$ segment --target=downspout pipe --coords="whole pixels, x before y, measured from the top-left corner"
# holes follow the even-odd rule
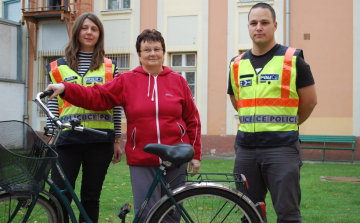
[[[29,85],[28,81],[29,77],[28,79],[29,74],[28,69],[29,54],[28,56],[29,50],[29,37],[28,26],[26,29],[26,41],[25,66],[25,77],[24,102],[24,112],[23,121],[27,123],[28,123],[29,119],[28,114],[28,89],[29,91],[28,83]],[[30,8],[30,1],[28,1],[28,8]]]
[[[286,46],[290,47],[290,0],[286,0]]]

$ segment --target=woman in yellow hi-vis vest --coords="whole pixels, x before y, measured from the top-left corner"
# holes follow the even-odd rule
[[[76,118],[80,120],[83,126],[108,132],[108,137],[104,139],[79,132],[68,130],[64,130],[56,143],[56,150],[59,155],[59,161],[72,186],[75,188],[75,182],[82,164],[81,202],[90,218],[93,222],[98,222],[99,214],[99,200],[102,187],[110,162],[116,163],[120,161],[122,154],[119,143],[121,120],[121,108],[117,107],[114,109],[102,111],[93,111],[74,106],[61,98],[57,97],[50,101],[48,107],[54,114],[58,114],[60,119],[64,122],[70,121],[71,119]],[[55,83],[65,82],[77,84],[85,86],[101,85],[112,80],[117,73],[116,62],[104,57],[104,29],[102,24],[98,17],[92,13],[84,13],[75,22],[72,28],[71,37],[65,49],[65,57],[59,59],[50,63],[46,67],[52,82]],[[52,168],[51,179],[62,189],[66,188],[56,168]],[[65,222],[69,222],[66,211],[64,210]],[[115,140],[114,119],[117,132],[117,137]],[[79,222],[83,222],[82,216],[79,216]],[[113,113],[118,114],[119,117],[115,118]],[[51,122],[47,124],[51,128]],[[70,196],[67,196],[70,202]]]

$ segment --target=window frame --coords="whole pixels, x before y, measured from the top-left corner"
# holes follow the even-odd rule
[[[183,70],[181,71],[174,71],[176,72],[182,75],[182,76],[187,82],[190,89],[191,90],[190,86],[194,86],[194,92],[192,92],[193,100],[196,101],[195,99],[197,94],[197,90],[196,83],[197,83],[196,79],[196,75],[197,71],[195,70]],[[189,84],[188,80],[186,78],[186,73],[188,72],[193,72],[194,74],[194,84]]]
[[[8,16],[7,5],[18,2],[20,2],[20,11],[21,9],[21,4],[20,0],[7,0],[9,1],[4,1],[3,4],[3,18],[8,19]],[[20,15],[19,22],[21,19],[21,12]]]
[[[170,64],[171,62],[171,67],[177,68],[186,67],[197,67],[197,58],[196,53],[175,53],[170,55],[171,60]],[[195,65],[193,66],[186,66],[186,55],[195,55]],[[173,56],[175,56],[176,55],[182,55],[182,65],[180,66],[173,66]]]
[[[130,62],[131,58],[130,53],[107,53],[109,54],[105,54],[105,57],[109,59],[114,60],[117,62],[118,73],[123,73],[121,72],[129,71],[130,69]],[[122,58],[120,57],[125,56],[125,60],[127,60],[125,63],[126,66],[127,64],[127,67],[120,67],[120,62]],[[127,59],[126,58],[127,56]]]
[[[115,0],[119,3],[120,1],[120,4],[118,4],[119,8],[115,9],[113,9],[109,8],[109,0],[106,0],[105,5],[105,9],[109,11],[124,10],[130,9],[131,7],[131,0],[129,0],[129,6],[128,8],[124,8],[123,5],[124,5],[124,1],[127,1],[125,0]]]
[[[176,52],[172,53],[169,53],[170,59],[170,65],[169,67],[175,72],[179,73],[187,82],[190,89],[191,90],[190,86],[194,86],[194,92],[192,92],[193,96],[193,100],[194,100],[196,104],[197,86],[197,52]],[[195,65],[193,66],[186,66],[186,56],[188,55],[195,55]],[[173,66],[173,56],[175,56],[176,55],[181,55],[182,57],[181,66]],[[188,80],[186,78],[186,73],[189,72],[193,72],[194,74],[194,82],[193,84],[189,84]]]

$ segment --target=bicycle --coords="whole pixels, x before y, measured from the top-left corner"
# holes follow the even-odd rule
[[[167,183],[162,176],[166,173],[165,168],[173,163],[178,166],[188,162],[194,157],[194,150],[189,144],[182,143],[172,146],[156,144],[148,144],[143,151],[162,157],[163,161],[141,206],[133,222],[138,223],[149,198],[159,182],[168,194],[161,198],[152,208],[145,218],[145,222],[239,222],[243,216],[250,222],[266,222],[265,204],[261,202],[255,204],[241,192],[229,185],[223,183],[234,183],[238,186],[247,187],[246,177],[241,174],[229,174],[199,173],[195,175],[196,179],[192,180],[191,173],[187,173],[185,185],[171,191],[169,186],[171,182]],[[49,92],[39,92],[34,100],[54,122],[57,127],[55,138],[50,146],[41,140],[26,123],[21,123],[31,129],[37,140],[41,142],[39,147],[43,149],[35,153],[37,157],[26,157],[30,159],[41,160],[39,166],[48,166],[30,176],[31,186],[22,182],[3,182],[0,176],[0,214],[5,213],[9,216],[7,223],[15,220],[25,222],[29,220],[40,222],[63,222],[63,217],[59,201],[47,191],[43,189],[45,182],[53,188],[67,208],[72,222],[77,222],[74,213],[63,193],[69,191],[75,203],[86,222],[91,222],[84,210],[79,200],[64,175],[64,180],[68,188],[62,191],[47,177],[49,169],[49,163],[55,162],[57,168],[62,173],[61,167],[57,160],[57,154],[51,147],[55,144],[60,132],[64,128],[70,128],[81,131],[85,131],[91,134],[103,134],[98,131],[80,127],[78,121],[73,120],[68,124],[64,124],[49,111],[42,102],[40,98],[53,94]],[[125,204],[119,211],[118,216],[124,223],[126,214],[130,212],[130,204]],[[2,137],[0,137],[0,152],[4,150],[10,151],[2,146]],[[0,155],[0,173],[5,169]],[[28,176],[28,166],[21,170]],[[16,193],[21,190],[26,191],[21,194]],[[16,203],[12,210],[12,200]],[[0,136],[2,131],[0,121]],[[33,187],[37,188],[34,190],[28,190]],[[50,200],[55,204],[51,206]],[[36,206],[36,211],[32,210]]]
[[[77,222],[74,212],[64,194],[69,191],[80,213],[88,223],[92,223],[85,211],[64,173],[57,159],[58,155],[53,149],[60,134],[63,128],[68,128],[102,137],[108,133],[80,126],[80,121],[75,119],[70,121],[70,123],[63,123],[48,110],[41,99],[53,93],[51,92],[40,92],[33,101],[43,110],[56,126],[55,137],[49,145],[42,140],[28,124],[20,121],[13,120],[0,122],[0,222],[48,222],[55,223],[64,221],[64,217],[62,211],[59,201],[48,191],[43,189],[46,182],[60,198],[68,212],[72,222]],[[62,191],[48,176],[50,171],[53,164],[55,164],[67,187]]]

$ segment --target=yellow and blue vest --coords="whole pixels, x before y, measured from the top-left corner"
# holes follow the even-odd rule
[[[299,99],[296,87],[296,78],[297,74],[296,65],[297,56],[302,56],[302,50],[281,46],[275,53],[271,60],[265,65],[261,71],[257,74],[250,60],[250,52],[248,51],[232,60],[230,66],[230,75],[232,87],[237,104],[237,109],[239,116],[240,124],[236,140],[239,145],[246,146],[276,146],[289,145],[298,139],[298,109]]]
[[[99,129],[108,132],[108,137],[104,139],[85,134],[85,133],[74,131],[63,131],[60,136],[57,142],[57,146],[61,145],[79,143],[92,143],[113,142],[114,138],[114,131],[113,110],[97,111],[88,110],[78,107],[77,107],[62,99],[58,95],[59,117],[63,122],[68,122],[73,118],[77,118],[81,121],[81,125],[88,128]],[[90,71],[89,69],[83,77],[69,67],[64,57],[52,62],[46,66],[46,68],[53,83],[59,83],[62,81],[87,86],[92,86],[96,83],[102,85],[112,80],[116,66],[116,62],[104,57],[104,62],[98,70]]]

